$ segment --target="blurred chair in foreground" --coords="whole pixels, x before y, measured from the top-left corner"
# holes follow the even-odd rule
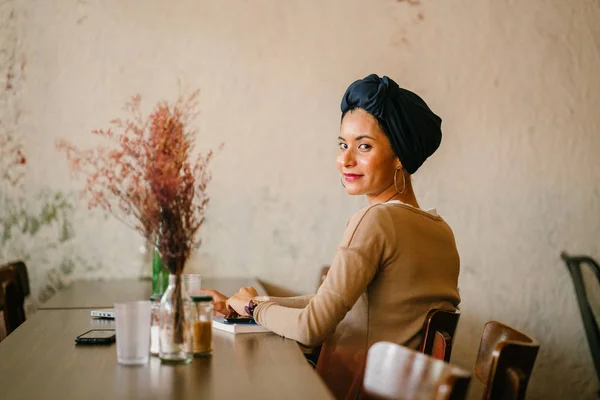
[[[453,340],[460,315],[460,311],[450,311],[437,309],[433,309],[428,312],[423,325],[421,342],[419,351],[440,360],[448,362],[450,361]]]
[[[488,400],[504,399],[521,400],[525,398],[526,390],[539,348],[539,342],[521,332],[501,323],[494,321],[490,321],[484,326],[475,369],[475,375],[484,385],[484,392],[483,399]]]
[[[388,342],[377,342],[368,351],[365,374],[363,384],[363,399],[408,400],[423,400],[427,399],[436,400],[453,400],[464,399],[471,377],[471,373],[442,361],[403,346]]]

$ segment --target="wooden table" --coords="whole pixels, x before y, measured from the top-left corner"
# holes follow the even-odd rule
[[[159,359],[152,356],[149,365],[138,367],[119,366],[116,357],[116,345],[76,347],[74,340],[76,336],[90,329],[110,329],[115,326],[112,321],[90,319],[89,310],[73,310],[48,310],[38,312],[0,343],[0,394],[3,399],[86,399],[94,398],[161,399],[239,399],[243,400],[260,399],[333,399],[322,381],[306,361],[295,342],[280,337],[272,333],[233,335],[213,329],[213,355],[209,358],[195,358],[191,365],[170,366],[161,364]]]
[[[42,310],[112,308],[115,302],[120,302],[138,300],[148,300],[151,294],[151,281],[145,280],[129,279],[125,280],[101,281],[77,281],[67,288],[59,292],[38,308]],[[203,278],[201,284],[203,288],[209,288],[218,290],[228,296],[235,294],[242,286],[254,286],[261,295],[267,295],[264,289],[256,279],[248,278]]]
[[[66,309],[42,310],[35,314],[0,343],[0,398],[5,399],[88,399],[92,398],[161,399],[238,399],[242,400],[263,399],[334,399],[323,382],[306,361],[296,342],[281,337],[271,333],[234,335],[213,329],[213,355],[209,358],[195,358],[191,365],[170,366],[161,364],[159,359],[152,356],[148,365],[136,367],[121,366],[116,361],[116,345],[77,347],[73,341],[76,336],[90,329],[113,329],[113,321],[91,319],[89,313],[91,308],[109,307],[116,301],[143,299],[148,297],[149,282],[76,283],[69,289],[57,294],[49,306],[62,306]],[[247,284],[249,280],[216,279],[210,283],[217,290],[230,294]]]

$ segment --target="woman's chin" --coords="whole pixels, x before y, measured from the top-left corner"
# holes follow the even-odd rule
[[[357,187],[353,187],[349,185],[346,185],[345,191],[346,189],[347,194],[352,195],[359,195],[363,194],[363,191],[359,190],[361,189]]]

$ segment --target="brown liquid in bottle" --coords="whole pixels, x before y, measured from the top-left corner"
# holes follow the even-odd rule
[[[209,353],[212,351],[212,325],[211,321],[195,321],[193,328],[193,352],[196,356],[196,354],[201,355]]]

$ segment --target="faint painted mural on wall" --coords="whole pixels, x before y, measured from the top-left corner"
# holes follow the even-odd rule
[[[72,221],[75,211],[73,198],[70,194],[54,190],[49,187],[31,188],[26,185],[28,168],[27,157],[23,148],[28,135],[19,129],[19,121],[24,111],[20,105],[19,99],[26,76],[26,59],[20,47],[17,3],[13,1],[2,1],[0,5],[0,80],[0,161],[0,263],[16,260],[23,260],[28,267],[32,295],[28,303],[28,311],[34,310],[39,303],[45,301],[54,293],[66,285],[77,267],[91,270],[99,267],[90,267],[77,252],[73,242],[74,230]]]
[[[32,301],[34,305],[45,301],[58,290],[68,284],[69,278],[77,268],[84,268],[89,269],[83,257],[79,256],[73,243],[74,233],[72,218],[74,211],[71,196],[48,189],[43,189],[30,196],[26,193],[2,192],[0,196],[0,261],[5,262],[18,259],[24,261],[28,267],[32,290]]]

